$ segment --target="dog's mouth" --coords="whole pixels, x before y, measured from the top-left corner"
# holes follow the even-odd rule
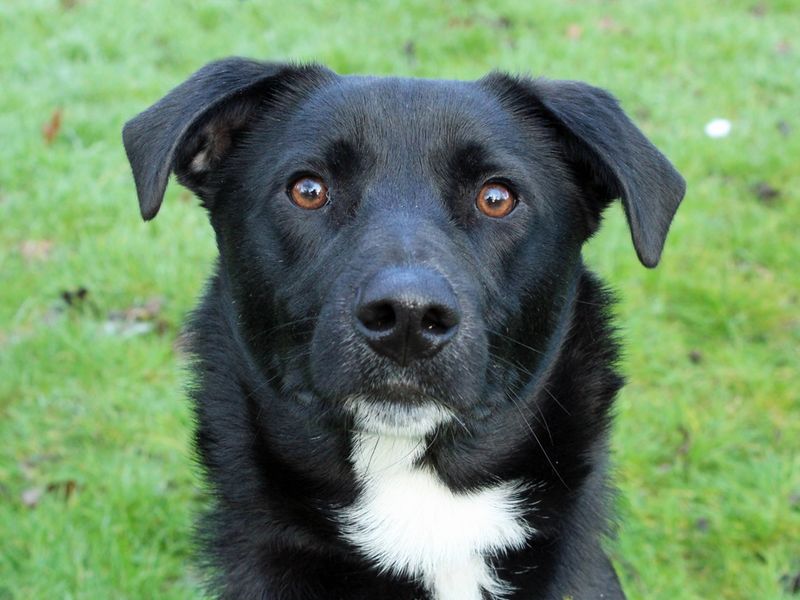
[[[369,433],[406,437],[424,437],[455,418],[453,411],[434,398],[414,387],[405,385],[384,386],[366,393],[351,394],[343,401],[343,407],[353,418],[355,429]]]

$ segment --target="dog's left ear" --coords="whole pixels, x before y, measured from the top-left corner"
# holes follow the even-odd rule
[[[142,216],[146,221],[154,218],[159,211],[170,174],[174,172],[180,182],[198,195],[205,204],[210,201],[218,184],[216,170],[255,119],[278,106],[283,110],[290,110],[292,97],[301,95],[302,91],[333,75],[331,71],[315,65],[301,66],[278,63],[268,63],[233,57],[207,64],[152,106],[126,123],[123,130],[123,142],[134,176]]]
[[[685,193],[685,181],[672,165],[626,116],[616,99],[604,90],[580,82],[566,81],[516,79],[500,74],[493,74],[483,81],[499,92],[503,99],[513,101],[520,113],[548,120],[555,128],[564,145],[565,157],[589,182],[592,191],[602,203],[621,198],[629,225],[634,246],[642,264],[652,268],[658,264],[672,219]]]

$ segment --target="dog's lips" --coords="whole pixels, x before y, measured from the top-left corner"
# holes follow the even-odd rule
[[[376,401],[388,404],[395,404],[409,406],[414,406],[432,402],[436,402],[437,399],[426,393],[420,387],[406,383],[395,383],[372,387],[362,395]]]
[[[398,436],[419,437],[429,434],[439,426],[454,419],[454,415],[450,409],[413,386],[396,385],[377,388],[366,393],[352,394],[343,400],[343,406],[354,418],[354,424],[357,429],[367,432]]]

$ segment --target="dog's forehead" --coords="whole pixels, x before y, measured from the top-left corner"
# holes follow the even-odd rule
[[[316,90],[307,97],[296,120],[307,130],[326,137],[330,134],[364,136],[393,143],[423,143],[427,140],[441,140],[443,136],[463,134],[491,136],[510,128],[510,115],[503,110],[497,98],[475,82],[424,79],[353,76],[339,76],[327,85]]]
[[[490,97],[474,82],[468,81],[366,76],[341,76],[336,85],[329,88],[330,95],[338,95],[341,100],[354,108],[378,115],[386,113],[391,114],[406,114],[410,116],[423,117],[432,111],[441,113],[443,111],[456,113],[473,111],[488,108]]]

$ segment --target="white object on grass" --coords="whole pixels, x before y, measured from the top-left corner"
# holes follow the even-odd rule
[[[732,125],[729,120],[721,118],[715,118],[706,124],[705,128],[705,132],[708,137],[715,138],[722,138],[727,136],[731,133]]]

